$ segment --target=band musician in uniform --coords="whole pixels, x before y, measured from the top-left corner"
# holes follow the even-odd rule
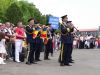
[[[34,18],[31,18],[28,20],[29,24],[30,25],[26,26],[26,31],[27,39],[26,37],[27,41],[27,42],[30,48],[29,51],[28,58],[28,62],[27,60],[26,64],[31,65],[32,64],[36,64],[35,60],[35,56],[36,46],[36,42],[35,37],[32,36],[34,36],[33,33],[35,31],[34,20],[35,22]]]
[[[60,66],[73,66],[69,64],[72,63],[74,63],[71,56],[73,47],[73,35],[72,34],[74,30],[74,27],[71,23],[70,25],[71,21],[68,21],[68,19],[67,15],[65,15],[60,18],[62,18],[61,31],[61,49],[59,58]]]

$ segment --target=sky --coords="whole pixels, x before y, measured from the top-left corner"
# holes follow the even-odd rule
[[[98,29],[100,25],[100,0],[28,0],[29,2],[33,2],[36,6],[42,13],[43,14],[51,14],[55,16],[60,18],[62,16],[67,14],[69,19],[69,20],[73,21],[73,24],[79,29],[96,29],[94,28]]]

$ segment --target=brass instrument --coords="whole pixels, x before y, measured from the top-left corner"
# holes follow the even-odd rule
[[[72,25],[75,30],[76,28],[76,31],[80,31],[72,24],[70,25]]]
[[[68,25],[67,24],[67,22],[63,22],[64,25],[69,27],[69,28],[73,28],[77,30],[75,31],[80,31],[71,23]],[[73,21],[68,21],[71,22],[72,22]]]

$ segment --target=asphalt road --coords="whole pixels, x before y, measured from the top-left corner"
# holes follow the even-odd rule
[[[0,65],[0,75],[100,75],[100,49],[91,49],[85,50],[87,49],[84,49],[80,50],[74,50],[73,54],[73,58],[75,61],[76,62],[69,67],[67,66],[62,67],[60,66],[59,65],[58,61],[59,51],[54,53],[54,56],[49,58],[51,58],[51,60],[43,60],[43,54],[42,52],[41,57],[42,61],[37,64],[30,65],[26,65],[24,61],[24,63],[17,63],[10,60],[6,61],[7,64],[5,65]]]

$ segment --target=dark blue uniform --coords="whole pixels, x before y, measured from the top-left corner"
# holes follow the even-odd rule
[[[72,58],[71,54],[72,56],[72,52],[73,46],[72,48],[73,44],[73,35],[70,33],[74,31],[74,29],[72,28],[67,27],[69,26],[61,25],[61,48],[62,46],[60,55],[59,59],[60,63],[64,65],[69,65],[70,61],[71,63]]]
[[[40,28],[38,27],[35,29],[39,31],[36,38],[36,46],[35,59],[37,61],[41,61],[40,58],[40,53],[42,50],[43,38],[42,40],[41,35]]]
[[[44,58],[45,60],[49,60],[49,53],[53,53],[53,47],[52,38],[50,38],[50,34],[48,34],[48,41],[46,45],[45,43],[45,53]]]
[[[35,46],[36,42],[36,41],[37,40],[33,39],[33,33],[32,35],[33,30],[34,29],[28,26],[26,26],[26,32],[27,38],[27,42],[30,46],[30,50],[28,58],[28,60],[27,64],[29,64],[34,63],[34,59],[35,55],[34,56],[36,49],[36,44]]]

